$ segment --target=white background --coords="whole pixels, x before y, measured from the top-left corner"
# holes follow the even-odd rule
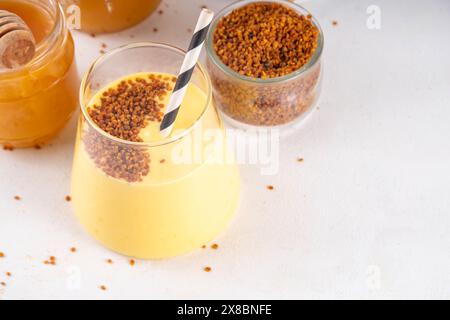
[[[275,176],[261,176],[257,167],[242,167],[243,192],[241,210],[227,233],[218,239],[220,250],[200,250],[190,255],[167,261],[138,261],[135,267],[130,267],[126,259],[101,247],[81,229],[64,197],[69,193],[75,118],[59,137],[44,149],[8,152],[0,151],[0,250],[8,255],[0,261],[0,281],[7,281],[7,288],[0,287],[0,299],[51,298],[305,298],[450,298],[450,27],[450,1],[381,1],[320,0],[303,2],[321,22],[326,38],[324,57],[325,75],[320,107],[298,131],[282,141],[279,173]],[[193,28],[201,4],[217,10],[230,1],[163,1],[163,15],[156,14],[139,26],[121,33],[93,38],[75,31],[78,64],[81,75],[98,55],[102,41],[111,48],[137,40],[159,41],[186,47],[189,41],[188,27]],[[366,8],[372,3],[381,7],[382,21],[381,30],[368,30]],[[57,256],[57,266],[51,267],[41,263],[51,255]],[[202,270],[206,265],[214,269],[209,275]],[[73,245],[79,249],[75,254],[68,252]],[[16,194],[24,198],[19,203],[13,199]],[[113,266],[104,263],[109,257],[114,260]],[[268,184],[276,186],[274,192],[266,189]],[[100,284],[109,287],[106,292],[99,290]],[[304,163],[297,163],[297,157],[304,157]],[[10,278],[4,276],[7,271],[14,275]],[[332,20],[338,20],[338,26],[332,26]]]

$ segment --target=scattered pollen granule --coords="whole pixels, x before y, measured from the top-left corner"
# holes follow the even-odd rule
[[[50,256],[49,260],[45,260],[43,263],[46,265],[51,265],[55,266],[56,264],[56,258],[54,256]]]
[[[9,145],[4,145],[3,148],[3,150],[8,151],[14,151],[14,147]]]
[[[39,150],[43,149],[42,148],[42,146],[40,145],[36,145],[35,144],[34,149]]]
[[[332,20],[332,25],[334,26],[338,26],[338,21],[334,20],[333,22]]]
[[[211,244],[211,249],[216,250],[220,247],[219,246],[218,244],[213,244],[212,246]]]
[[[9,277],[13,276],[12,275],[12,273],[10,272],[6,272],[6,276]]]
[[[113,264],[113,260],[112,259],[108,259],[105,261],[109,264]]]
[[[268,188],[267,189],[271,191],[275,189],[274,186],[270,185],[266,187]]]
[[[205,249],[208,247],[205,245],[204,245],[200,248]]]
[[[102,291],[106,291],[107,289],[108,288],[104,285],[101,285],[100,288]]]
[[[70,252],[74,253],[77,252],[77,248],[73,247],[71,249],[70,247]]]
[[[0,258],[4,258],[5,256],[6,255],[2,252],[0,252]]]
[[[301,162],[304,162],[304,158],[299,158],[298,157],[297,162],[303,163]]]
[[[6,287],[6,283],[4,282],[0,282],[0,285],[4,287]]]
[[[136,262],[134,259],[130,259],[129,262],[130,266],[135,266]]]
[[[70,202],[72,200],[71,196],[67,195],[65,198],[66,203],[67,202]]]
[[[205,266],[204,271],[208,273],[212,271],[212,268],[210,267],[206,267]]]
[[[16,195],[15,197],[14,195],[14,199],[17,201],[20,201],[21,199],[21,197]]]

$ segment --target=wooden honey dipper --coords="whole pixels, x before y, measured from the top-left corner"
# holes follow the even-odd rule
[[[0,10],[0,69],[5,68],[12,69],[17,68],[27,63],[32,60],[35,54],[36,46],[35,39],[28,25],[17,15],[8,11]]]

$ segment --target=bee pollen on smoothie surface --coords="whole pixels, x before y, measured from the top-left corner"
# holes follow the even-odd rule
[[[120,81],[117,85],[109,87],[101,95],[100,101],[87,109],[89,116],[103,131],[115,137],[132,142],[144,142],[140,136],[140,130],[145,128],[150,121],[162,122],[164,104],[159,102],[169,94],[169,81],[164,81],[160,75],[148,74],[150,75]],[[118,144],[102,136],[93,129],[88,129],[83,139],[88,153],[98,167],[111,177],[122,179],[128,182],[139,182],[150,172],[150,161],[148,153],[141,149]]]

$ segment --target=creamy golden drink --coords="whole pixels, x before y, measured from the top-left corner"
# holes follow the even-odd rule
[[[240,187],[238,168],[229,155],[225,142],[225,131],[210,98],[200,87],[190,84],[175,124],[172,136],[164,139],[159,132],[159,125],[169,98],[170,92],[175,83],[173,75],[158,73],[138,73],[119,79],[100,89],[86,104],[86,109],[80,121],[74,161],[72,188],[73,201],[76,214],[81,223],[93,236],[110,249],[129,256],[150,259],[168,258],[194,250],[212,240],[225,229],[234,215],[238,204]]]

